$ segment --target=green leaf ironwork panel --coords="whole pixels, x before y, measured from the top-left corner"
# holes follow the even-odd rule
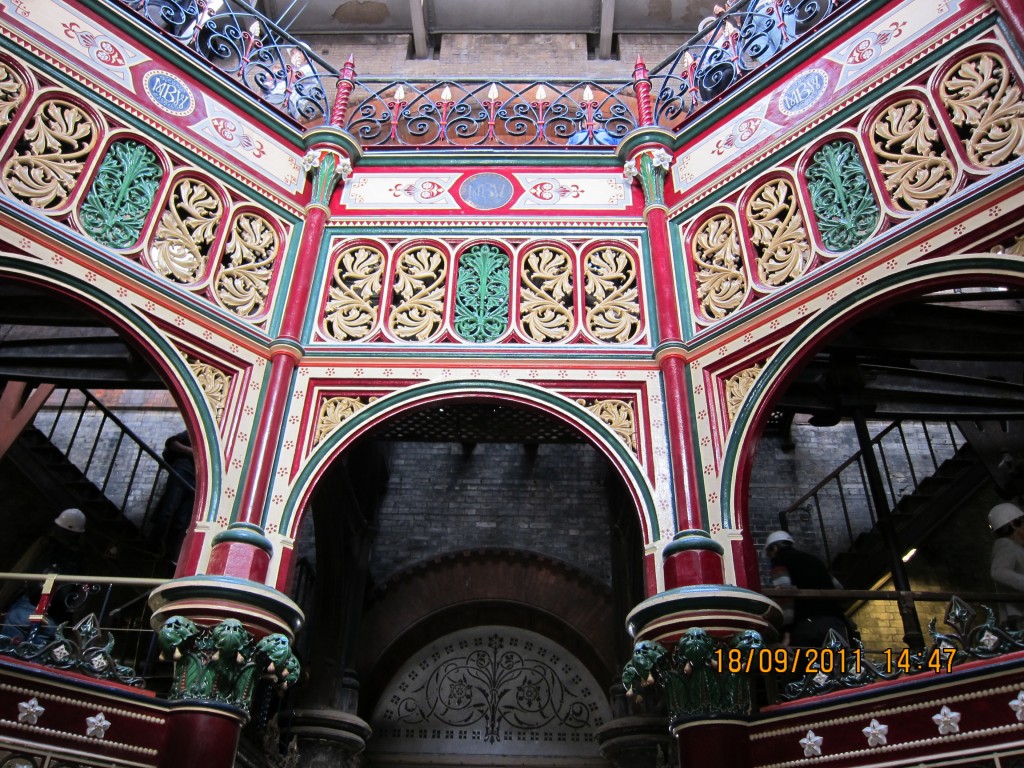
[[[163,174],[162,169],[155,154],[145,145],[135,141],[128,140],[112,143],[99,168],[97,175],[81,209],[80,215],[84,231],[99,243],[118,249],[130,247],[138,241],[143,226],[153,206],[154,198]]]
[[[509,300],[510,261],[508,256],[494,245],[477,245],[460,256],[456,290],[455,331],[465,339],[476,342],[491,342],[507,330],[510,315]]]
[[[878,222],[880,208],[871,190],[865,168],[853,143],[849,141],[836,141],[824,145],[815,153],[807,171],[807,182],[818,229],[826,248],[834,252],[848,251],[868,239]]]

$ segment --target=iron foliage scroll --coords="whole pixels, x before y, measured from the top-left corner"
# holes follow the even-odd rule
[[[586,147],[613,146],[637,126],[634,114],[635,99],[631,82],[561,82],[548,80],[522,84],[467,80],[417,84],[401,81],[375,81],[360,79],[356,84],[346,129],[358,138],[364,146],[427,147],[465,147],[488,146],[546,147],[559,146]]]
[[[44,626],[30,633],[26,639],[20,641],[0,634],[0,653],[53,668],[73,671],[90,677],[141,687],[144,682],[131,667],[120,664],[113,656],[114,638],[109,632],[101,633],[96,615],[91,613],[72,626],[63,623],[51,630]]]
[[[939,633],[934,617],[929,623],[928,632],[932,639],[931,647],[917,651],[887,652],[885,659],[871,657],[859,640],[854,639],[852,647],[834,631],[829,632],[820,658],[841,658],[845,661],[827,670],[810,670],[799,678],[785,683],[780,690],[780,698],[789,700],[863,686],[872,683],[930,671],[948,671],[963,662],[995,658],[1005,654],[1024,650],[1024,629],[1009,629],[999,626],[994,611],[983,605],[980,612],[955,595],[947,606],[944,622],[952,631]]]
[[[833,12],[844,0],[741,0],[727,8],[716,6],[714,15],[702,22],[698,33],[672,55],[650,71],[653,90],[656,95],[655,123],[677,127],[680,121],[702,105],[720,96],[746,73],[758,68]]]
[[[325,121],[331,113],[325,82],[336,79],[339,74],[312,52],[306,44],[298,41],[244,0],[116,0],[195,52],[212,66],[241,83],[247,90],[302,123]]]

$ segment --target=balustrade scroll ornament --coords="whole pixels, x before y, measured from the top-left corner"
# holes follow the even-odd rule
[[[432,336],[440,327],[443,315],[445,289],[447,277],[448,263],[446,256],[434,247],[420,246],[406,251],[397,258],[394,291],[394,307],[389,316],[389,327],[394,334],[405,341],[424,341]]]
[[[727,379],[725,385],[725,390],[728,413],[730,422],[734,422],[737,414],[743,402],[762,370],[762,365],[758,364],[735,374]]]
[[[586,299],[586,327],[598,340],[621,343],[629,341],[638,333],[640,326],[640,311],[637,281],[637,266],[633,256],[620,248],[606,247],[589,252],[584,261],[584,288]]]
[[[353,169],[350,160],[336,151],[317,149],[310,149],[302,159],[302,167],[306,172],[311,174],[312,191],[311,204],[327,206],[338,180],[345,181],[350,177]]]
[[[114,657],[114,637],[109,633],[101,633],[97,616],[89,614],[72,626],[63,623],[56,627],[52,635],[40,640],[38,634],[30,634],[26,640],[15,640],[0,634],[0,653],[49,667],[83,674],[92,678],[112,681],[141,688],[145,681],[130,667],[120,664]]]
[[[600,419],[612,429],[631,451],[635,454],[637,449],[634,407],[626,401],[614,399],[588,401],[580,398],[577,402]]]
[[[996,53],[987,51],[972,55],[962,60],[949,71],[940,84],[940,96],[954,124],[965,134],[963,142],[970,160],[977,165],[992,168],[1000,166],[1024,154],[1024,100],[1021,89],[1005,59]]]
[[[343,422],[370,403],[377,399],[373,397],[367,399],[353,398],[340,396],[325,399],[321,405],[318,416],[317,429],[314,445],[318,445],[328,436],[341,426]]]
[[[350,341],[366,338],[377,324],[384,271],[384,256],[379,249],[368,246],[356,246],[344,249],[335,261],[324,320],[325,331],[332,337],[340,341]]]
[[[163,170],[156,156],[150,148],[137,141],[127,140],[112,143],[100,165],[93,183],[80,210],[83,231],[98,242],[115,249],[128,248],[137,242],[154,202],[154,198],[163,175]]]
[[[190,357],[186,360],[218,422],[222,419],[231,383],[231,377],[223,372],[208,364]]]
[[[156,635],[162,656],[174,659],[174,672],[168,699],[226,703],[248,711],[256,686],[264,681],[270,682],[281,692],[300,677],[301,667],[290,646],[289,640],[282,634],[270,634],[257,642],[238,620],[227,619],[212,627],[201,626],[182,616],[172,616],[162,626]]]
[[[921,211],[951,193],[955,175],[955,171],[925,103],[918,99],[904,99],[889,106],[874,122],[871,132],[872,148],[882,163],[880,168],[885,178],[885,184],[895,204],[904,210]]]
[[[154,269],[167,279],[186,285],[192,285],[202,280],[207,272],[211,247],[223,214],[223,206],[219,197],[211,187],[195,179],[186,178],[176,182],[149,247],[149,257]]]
[[[843,140],[824,144],[813,156],[807,171],[807,181],[818,228],[826,249],[835,252],[848,251],[867,240],[879,220],[880,210],[871,190],[866,171],[853,142]]]
[[[621,678],[628,697],[642,698],[644,688],[656,684],[666,692],[669,711],[673,724],[688,719],[698,719],[719,716],[748,716],[752,711],[751,675],[742,671],[732,672],[720,662],[730,649],[738,649],[743,657],[754,656],[763,648],[762,637],[754,630],[745,630],[725,641],[714,638],[701,628],[689,628],[671,652],[655,641],[642,641],[636,644],[632,660],[626,664]]]
[[[693,257],[696,270],[697,296],[705,316],[711,319],[720,319],[727,316],[741,306],[748,288],[748,279],[742,257],[735,219],[732,215],[720,214],[712,217],[702,224],[693,240]]]
[[[672,156],[661,148],[638,153],[624,165],[624,177],[631,179],[639,179],[647,205],[664,205],[664,181],[672,162]]]
[[[519,309],[522,326],[535,342],[557,342],[567,337],[574,327],[573,300],[574,295],[572,262],[566,251],[551,247],[535,248],[527,253],[521,264],[521,276]]]
[[[4,168],[3,177],[8,188],[15,197],[35,208],[46,210],[61,207],[72,192],[84,167],[84,163],[95,143],[97,131],[93,122],[80,107],[65,101],[50,100],[40,106]]]
[[[276,231],[267,220],[257,214],[243,213],[236,218],[226,249],[222,267],[216,279],[215,285],[217,298],[223,306],[241,317],[253,317],[262,312],[269,290],[269,286],[279,249],[279,239]]]
[[[461,337],[474,342],[483,343],[495,340],[507,329],[509,318],[509,257],[497,247],[481,243],[460,255],[456,291],[454,328]]]
[[[793,186],[787,179],[776,179],[759,188],[748,204],[747,216],[751,229],[751,241],[757,251],[756,262],[759,281],[765,286],[780,287],[800,278],[809,268],[813,258],[813,253],[808,242],[804,217]]]
[[[0,62],[0,129],[6,128],[11,122],[18,109],[25,101],[27,94],[27,87],[23,78],[11,67],[4,62]]]

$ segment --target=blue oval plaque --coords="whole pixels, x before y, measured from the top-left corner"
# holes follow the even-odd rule
[[[504,206],[511,200],[513,193],[513,185],[507,178],[495,173],[478,173],[464,181],[460,189],[460,194],[463,200],[472,207],[482,210],[493,210]]]
[[[826,91],[828,84],[828,74],[821,69],[812,69],[795,78],[784,90],[779,102],[780,111],[787,116],[799,114],[811,108]]]
[[[192,92],[182,80],[171,73],[159,70],[153,70],[145,76],[143,85],[148,96],[161,109],[169,113],[181,116],[190,114],[196,105]]]

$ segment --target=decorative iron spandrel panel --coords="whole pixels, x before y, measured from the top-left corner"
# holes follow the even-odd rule
[[[953,124],[957,128],[970,162],[979,167],[996,168],[1024,155],[1024,102],[1019,81],[1009,64],[1008,57],[997,52],[985,50],[968,55],[958,60],[943,77],[939,89],[939,94]]]
[[[574,328],[574,315],[573,268],[572,259],[566,251],[556,247],[540,247],[529,250],[521,260],[519,310],[522,327],[532,340],[538,342],[559,341],[567,337]]]
[[[379,248],[362,244],[344,248],[335,258],[323,324],[324,329],[329,336],[339,341],[355,341],[366,337],[375,329],[380,309],[380,297],[384,275],[385,257]]]
[[[221,305],[240,316],[250,318],[262,315],[270,292],[270,286],[274,273],[274,267],[280,247],[280,239],[276,230],[267,218],[252,212],[245,212],[236,217],[215,282],[216,296]]]
[[[25,103],[28,93],[28,86],[25,79],[11,63],[0,60],[0,134],[10,125],[21,106]]]
[[[62,99],[50,99],[39,104],[32,119],[15,148],[14,155],[6,163],[3,170],[3,180],[10,194],[36,209],[49,210],[61,209],[73,193],[98,136],[98,129],[94,121],[81,106]]]
[[[430,754],[449,754],[598,756],[594,730],[608,720],[610,714],[600,685],[575,657],[543,636],[513,627],[479,627],[448,635],[416,653],[386,686],[372,718],[373,751]]]
[[[186,177],[177,181],[174,185],[149,246],[148,256],[154,270],[170,281],[189,286],[202,282],[208,274],[211,250],[224,207],[219,195],[213,186],[197,178]]]
[[[109,145],[91,186],[79,211],[79,217],[84,231],[97,242],[115,249],[126,249],[137,242],[151,210],[163,175],[163,169],[157,155],[144,143],[129,139],[116,141]]]
[[[509,317],[509,256],[497,247],[489,244],[478,244],[459,256],[454,317],[455,330],[460,336],[469,341],[483,343],[493,341],[503,334],[508,327]]]

